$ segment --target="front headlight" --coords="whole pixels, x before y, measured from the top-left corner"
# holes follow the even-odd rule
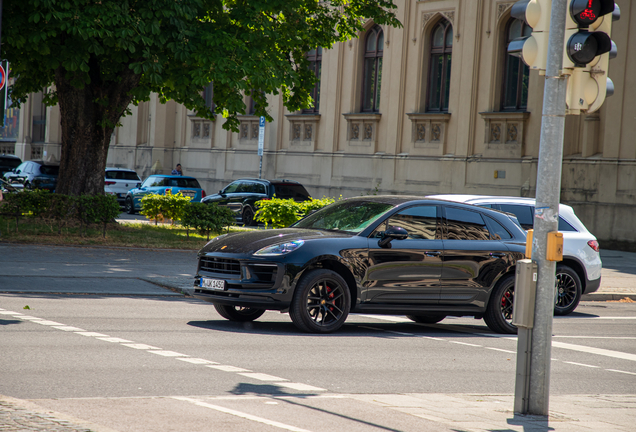
[[[287,254],[293,252],[304,244],[304,240],[296,240],[290,242],[269,246],[263,248],[254,253],[254,255],[263,256],[278,256]]]

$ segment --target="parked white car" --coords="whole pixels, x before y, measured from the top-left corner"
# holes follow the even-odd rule
[[[564,241],[563,261],[557,263],[556,276],[556,284],[555,315],[565,315],[571,313],[577,307],[582,295],[596,291],[600,287],[602,263],[600,257],[598,241],[594,235],[590,233],[576,215],[573,209],[569,205],[559,204],[559,220],[558,231],[562,232]],[[515,214],[522,227],[527,230],[533,227],[535,198],[473,195],[446,194],[429,196],[429,198],[443,199],[491,208]]]
[[[136,187],[137,184],[141,182],[141,180],[137,173],[133,170],[122,168],[107,167],[105,171],[105,193],[108,194],[116,195],[118,201],[121,206],[124,206],[126,195],[128,191]]]

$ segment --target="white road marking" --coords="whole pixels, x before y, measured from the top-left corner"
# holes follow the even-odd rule
[[[470,346],[477,347],[484,347],[481,345],[468,343],[456,341],[448,341],[451,343],[457,344]]]
[[[161,350],[161,348],[156,347],[149,345],[138,343],[132,343],[128,344],[123,342],[122,346],[124,346],[136,349],[145,350]]]
[[[263,381],[288,381],[287,379],[281,378],[274,376],[262,373],[238,373],[238,375],[241,375],[250,378],[252,378]]]
[[[636,340],[636,337],[627,337],[629,336],[622,337],[600,336],[576,336],[556,335],[551,336],[554,338],[581,339],[598,339],[619,340]]]
[[[490,350],[492,350],[499,351],[508,353],[517,354],[517,352],[516,351],[512,351],[498,348],[490,347],[483,347]]]
[[[567,320],[569,321],[570,319],[577,320],[587,319],[598,320],[636,320],[636,316],[632,317],[613,317],[597,316],[595,317],[584,318],[572,317]]]
[[[53,326],[53,328],[54,328],[65,331],[80,332],[86,332],[86,330],[79,328],[71,326]]]
[[[23,314],[16,312],[12,311],[8,311],[4,310],[2,311],[0,311],[0,314],[3,315],[21,315]]]
[[[88,332],[75,332],[75,334],[77,334],[89,337],[110,337],[107,335],[95,332],[91,332],[87,331]]]
[[[118,343],[132,343],[132,341],[120,338],[114,337],[99,337],[95,338],[97,339],[109,342]]]
[[[280,382],[275,385],[279,386],[293,389],[301,391],[327,391],[327,389],[320,388],[305,384],[299,383]]]
[[[189,357],[185,354],[182,354],[177,352],[166,350],[149,350],[145,352],[147,352],[167,357]]]
[[[217,364],[219,363],[215,362],[199,358],[191,358],[179,357],[175,359],[193,364]]]
[[[400,322],[400,323],[404,322],[413,323],[413,321],[409,319],[395,316],[375,315],[357,315],[357,316],[376,319],[388,321],[393,322]]]
[[[617,351],[578,345],[560,342],[556,341],[552,341],[552,347],[567,349],[581,352],[595,354],[625,360],[636,361],[636,354],[625,353]]]
[[[307,430],[275,421],[270,420],[260,417],[227,408],[203,402],[195,399],[184,397],[173,397],[173,399],[189,402],[198,406],[212,409],[221,412],[263,424],[294,432],[311,432]]]
[[[64,326],[64,324],[53,321],[45,320],[33,320],[31,322],[43,325],[52,326]]]
[[[591,365],[574,362],[564,361],[562,362],[564,363],[581,366],[591,368],[600,368],[597,366]]]
[[[238,367],[227,365],[206,365],[206,368],[207,367],[227,372],[252,372],[249,370]]]
[[[17,315],[20,319],[29,320],[42,320],[42,318],[34,317],[35,316],[31,316],[19,314]]]
[[[608,371],[620,373],[632,375],[635,375],[636,377],[636,373],[624,371],[611,369],[605,369]]]

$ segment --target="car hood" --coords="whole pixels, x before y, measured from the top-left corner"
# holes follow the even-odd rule
[[[347,238],[353,236],[351,234],[340,232],[307,229],[285,228],[286,229],[263,230],[256,230],[248,232],[237,233],[233,233],[217,237],[204,246],[200,251],[199,254],[214,252],[230,253],[249,254],[253,253],[267,246],[273,245],[296,240],[313,240],[331,238]]]

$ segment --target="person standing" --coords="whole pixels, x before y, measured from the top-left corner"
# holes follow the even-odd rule
[[[182,170],[181,164],[177,164],[175,169],[173,171],[172,169],[171,175],[177,175],[181,176],[183,175]]]

